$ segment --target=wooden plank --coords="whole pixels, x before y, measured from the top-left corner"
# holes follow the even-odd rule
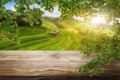
[[[82,75],[76,72],[75,71],[76,68],[79,67],[89,61],[94,57],[92,56],[88,58],[84,58],[82,53],[81,53],[78,51],[0,51],[0,76],[63,76],[68,75],[66,76],[75,75]],[[111,75],[110,72],[107,72],[108,71],[116,71],[117,74],[114,75],[120,75],[120,68],[116,68],[113,66],[104,70],[104,71],[108,73],[103,73],[106,74]]]
[[[0,51],[0,60],[50,60],[55,61],[53,60],[64,61],[72,61],[70,60],[75,61],[73,60],[77,61],[86,60],[84,61],[89,60],[89,58],[85,59],[87,58],[83,58],[83,54],[81,53],[79,52],[81,51]]]

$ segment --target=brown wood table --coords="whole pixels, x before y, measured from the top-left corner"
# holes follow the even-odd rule
[[[0,80],[7,80],[11,78],[7,78],[11,76],[14,79],[11,79],[11,80],[15,79],[16,80],[16,78],[19,79],[21,79],[16,76],[21,76],[22,80],[26,79],[26,77],[28,78],[27,80],[37,80],[42,78],[42,79],[47,80],[43,78],[49,78],[51,80],[53,80],[53,77],[51,76],[54,76],[55,80],[59,80],[55,78],[57,77],[61,78],[65,78],[61,80],[65,80],[70,78],[70,80],[73,80],[72,77],[77,78],[76,80],[80,79],[80,77],[84,77],[86,78],[90,76],[86,75],[83,75],[79,73],[75,72],[75,70],[76,68],[81,66],[89,61],[94,57],[92,56],[88,58],[84,58],[82,53],[81,53],[78,51],[0,51]],[[99,75],[100,77],[103,76],[105,77],[110,76],[113,78],[117,76],[118,79],[120,75],[120,68],[116,67],[116,62],[120,61],[119,60],[115,60],[108,66],[101,66],[103,67],[100,67],[104,69],[104,73],[103,73]],[[29,79],[30,76],[32,78]],[[41,78],[39,78],[40,76]],[[89,77],[88,79],[90,79]]]

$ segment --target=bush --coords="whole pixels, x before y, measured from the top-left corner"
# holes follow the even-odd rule
[[[16,20],[18,25],[21,26],[31,26],[29,22],[27,21],[27,17],[23,16],[25,15],[19,15],[21,16],[17,16]],[[41,26],[42,24],[42,23],[41,19],[38,19],[38,23],[36,22],[34,22],[33,26]]]

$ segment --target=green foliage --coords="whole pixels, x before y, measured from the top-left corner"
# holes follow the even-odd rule
[[[120,67],[120,62],[116,65],[119,67]]]
[[[1,18],[0,19],[1,19],[0,24],[0,39],[7,40],[8,40],[14,43],[18,44],[19,42],[19,38],[18,34],[19,36],[19,31],[17,27],[17,24],[14,20],[14,19],[16,15],[16,14],[11,15],[9,10],[7,10],[3,8],[1,11],[0,16],[1,14]]]
[[[90,35],[86,37],[82,38],[80,43],[82,46],[82,50],[86,56],[88,56],[92,54],[95,54],[96,56],[96,58],[95,58],[86,64],[76,70],[79,72],[86,73],[91,73],[91,75],[95,75],[99,73],[101,73],[102,69],[101,71],[100,65],[102,64],[103,65],[109,65],[110,62],[115,59],[120,59],[120,35],[118,33],[118,28],[116,28],[116,32],[115,34],[111,36],[104,34],[97,35],[97,37],[94,37]]]

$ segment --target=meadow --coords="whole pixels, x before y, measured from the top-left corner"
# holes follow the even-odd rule
[[[111,33],[109,27],[100,27],[102,26],[96,27],[95,25],[91,25],[84,23],[73,20],[65,21],[59,21],[58,19],[50,18],[42,18],[42,26],[36,26],[32,27],[28,26],[19,26],[20,34],[19,32],[20,39],[20,43],[18,44],[14,44],[6,40],[0,40],[0,50],[81,50],[80,39],[89,35],[91,38],[91,35],[98,35],[102,33]],[[51,31],[58,31],[58,33],[56,35],[51,33],[53,32]],[[92,38],[94,38],[93,36]]]

